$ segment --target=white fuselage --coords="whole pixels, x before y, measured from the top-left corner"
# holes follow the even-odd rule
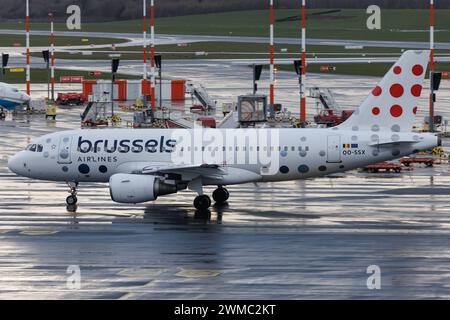
[[[0,108],[4,108],[12,111],[16,107],[27,103],[32,99],[26,94],[21,92],[16,88],[8,84],[4,83],[0,83]]]
[[[10,169],[20,175],[35,179],[52,181],[95,182],[108,182],[112,175],[120,173],[140,174],[145,167],[156,165],[174,165],[174,155],[191,152],[201,156],[212,151],[222,151],[224,156],[216,163],[229,172],[229,176],[203,179],[203,185],[226,185],[253,182],[281,181],[303,179],[347,171],[374,163],[391,160],[439,145],[438,138],[432,134],[403,133],[362,131],[347,131],[335,129],[255,129],[255,133],[263,130],[277,139],[268,145],[263,147],[260,142],[251,137],[216,147],[210,147],[203,141],[195,147],[181,147],[173,129],[118,129],[65,131],[44,136],[34,141],[36,151],[24,150],[8,161]],[[267,170],[267,163],[263,163],[251,156],[257,151],[269,154],[276,169]],[[244,129],[214,129],[226,136],[228,130],[243,137],[249,132]],[[209,163],[205,159],[192,156],[193,162]],[[193,130],[183,130],[193,135]]]
[[[440,138],[433,134],[422,134],[410,132],[417,112],[429,58],[429,51],[405,51],[351,117],[337,127],[330,129],[209,129],[195,128],[190,130],[178,129],[137,129],[77,130],[51,134],[38,139],[24,151],[11,158],[7,166],[14,172],[20,175],[36,179],[71,182],[71,195],[65,200],[69,206],[76,203],[76,187],[78,182],[109,182],[111,197],[114,201],[122,203],[139,203],[156,200],[158,196],[176,193],[187,188],[198,193],[193,205],[200,210],[208,209],[212,200],[203,193],[203,185],[218,185],[212,196],[217,203],[224,203],[230,195],[222,186],[254,182],[269,182],[304,179],[342,172],[384,161],[392,160],[440,145]]]

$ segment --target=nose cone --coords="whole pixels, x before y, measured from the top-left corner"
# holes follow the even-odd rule
[[[28,95],[24,93],[22,93],[21,96],[21,100],[25,102],[26,103],[30,102],[31,101],[31,97]]]
[[[12,157],[11,157],[8,162],[8,167],[10,171],[16,174],[20,175],[20,164],[18,158],[20,156],[16,155]]]

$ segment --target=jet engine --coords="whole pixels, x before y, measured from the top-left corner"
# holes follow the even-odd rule
[[[120,203],[141,203],[156,200],[158,196],[176,193],[178,191],[176,185],[167,184],[162,181],[158,177],[151,175],[125,174],[116,174],[111,177],[109,183],[111,197],[113,201]]]

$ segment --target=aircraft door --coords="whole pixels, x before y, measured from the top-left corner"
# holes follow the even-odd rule
[[[332,135],[334,136],[328,136],[327,143],[328,144],[327,149],[327,162],[330,163],[338,163],[342,162],[341,159],[341,136],[337,135]]]
[[[58,163],[61,164],[68,164],[72,163],[71,156],[71,151],[72,137],[70,136],[62,136],[60,140],[58,152]]]

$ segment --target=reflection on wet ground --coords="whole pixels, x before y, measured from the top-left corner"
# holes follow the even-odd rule
[[[161,198],[156,202],[145,205],[129,206],[115,204],[110,199],[107,185],[84,184],[80,187],[78,214],[69,214],[64,207],[68,187],[63,183],[34,181],[14,176],[6,168],[7,159],[35,137],[50,132],[77,127],[80,109],[64,110],[56,124],[48,124],[41,120],[0,122],[0,298],[42,298],[183,299],[264,298],[271,299],[326,298],[363,299],[386,298],[450,298],[450,284],[450,176],[447,164],[431,168],[419,167],[410,173],[373,175],[356,172],[313,180],[229,187],[231,197],[227,205],[212,208],[210,213],[195,212],[192,206],[193,193],[187,192]],[[367,290],[367,270],[371,264],[381,267],[382,290]],[[81,269],[81,290],[69,290],[67,268],[76,265]]]

